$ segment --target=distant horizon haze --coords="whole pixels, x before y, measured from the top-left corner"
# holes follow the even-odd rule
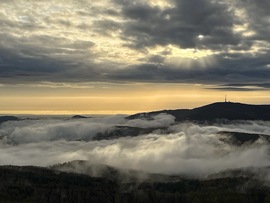
[[[181,90],[179,90],[179,94],[171,94],[171,95],[163,93],[157,94],[140,95],[136,99],[136,95],[132,94],[121,97],[106,96],[102,97],[33,97],[21,98],[17,97],[13,98],[3,98],[0,104],[0,115],[74,115],[78,114],[83,115],[101,115],[124,114],[130,114],[160,110],[169,109],[190,109],[206,105],[212,103],[225,101],[225,94],[218,92],[213,92],[203,95],[192,93],[190,95],[186,94],[181,95]],[[262,93],[256,92],[256,94],[251,94],[235,92],[227,93],[227,102],[232,102],[258,105],[263,104],[270,104],[269,100],[270,94],[266,95],[267,92]]]

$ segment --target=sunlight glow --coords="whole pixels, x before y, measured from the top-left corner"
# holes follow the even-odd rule
[[[200,40],[202,40],[204,37],[204,35],[199,35],[198,38]]]
[[[167,63],[171,65],[178,66],[182,68],[191,68],[195,66],[196,65],[202,68],[205,68],[214,64],[215,64],[215,60],[214,56],[215,54],[216,53],[211,50],[186,49],[181,49],[177,47],[170,45],[171,54],[166,60]]]
[[[150,5],[153,6],[157,6],[164,9],[165,8],[170,8],[174,6],[169,2],[171,1],[163,0],[149,0]]]

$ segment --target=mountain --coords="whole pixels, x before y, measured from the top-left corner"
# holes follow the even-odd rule
[[[88,117],[87,117],[79,115],[75,115],[70,118],[75,119],[81,119],[90,118]]]
[[[121,181],[124,179],[113,180],[110,173],[105,177],[92,177],[87,175],[75,173],[69,173],[51,169],[31,166],[0,166],[0,202],[7,203],[33,203],[37,202],[42,203],[89,203],[121,203],[125,202],[130,203],[156,202],[167,203],[167,202],[176,203],[180,202],[184,203],[195,202],[201,203],[206,202],[213,203],[217,202],[258,203],[270,201],[270,187],[265,180],[252,179],[257,176],[255,173],[264,171],[268,176],[269,167],[262,169],[251,169],[247,170],[243,169],[223,172],[210,176],[206,179],[199,179],[181,178],[165,181],[151,181],[148,179],[142,182],[131,182]],[[113,168],[107,167],[111,170]]]
[[[270,120],[270,105],[254,105],[238,103],[228,102],[219,102],[215,103],[192,109],[188,109],[166,110],[158,111],[146,113],[140,113],[136,114],[126,117],[128,119],[137,119],[141,118],[150,119],[155,115],[163,113],[170,114],[174,116],[176,121],[183,121],[187,120],[192,121],[211,121],[219,119],[236,120]]]
[[[105,179],[92,177],[86,175],[73,173],[68,173],[52,170],[45,168],[30,166],[0,166],[0,203],[32,203],[36,202],[43,203],[71,203],[75,202],[86,203],[91,202],[96,203],[100,202],[109,203],[111,191],[115,185],[113,182]]]
[[[189,109],[166,110],[150,112],[134,114],[125,118],[128,119],[142,119],[153,120],[153,117],[159,114],[169,114],[175,117],[175,122],[187,121],[209,123],[218,121],[227,122],[235,120],[261,120],[270,121],[270,105],[254,105],[237,103],[227,102],[221,102],[217,103],[214,103],[200,107],[189,110]],[[158,127],[148,128],[144,128],[127,126],[115,126],[102,133],[98,133],[92,140],[116,139],[121,137],[125,137],[129,136],[133,137],[154,132],[157,130],[161,131],[158,133],[170,133],[169,129],[165,127],[162,128]],[[260,139],[270,142],[269,135],[265,135],[256,133],[251,134],[242,132],[220,132],[217,134],[222,135],[220,140],[231,144],[240,146],[244,144],[248,144],[253,143]]]
[[[8,121],[16,121],[21,120],[17,117],[13,116],[0,116],[0,124]]]
[[[239,177],[246,178],[250,178],[259,180],[263,180],[267,181],[266,178],[267,177],[269,176],[270,168],[269,166],[264,166],[266,167],[250,167],[233,169],[229,169],[212,174],[208,175],[207,178],[208,179],[228,178],[241,178]]]
[[[243,145],[252,144],[260,140],[260,139],[268,143],[270,143],[270,136],[265,134],[258,134],[252,133],[254,134],[249,133],[237,132],[221,131],[217,134],[219,137],[220,141],[222,141],[231,145],[241,146]]]
[[[147,183],[154,182],[172,182],[179,181],[184,178],[184,175],[181,176],[179,175],[153,174],[143,171],[128,169],[124,169],[113,167],[108,165],[100,164],[94,164],[90,162],[82,160],[75,160],[73,161],[67,162],[50,166],[49,168],[53,170],[70,173],[75,173],[87,175],[91,177],[96,177],[103,178],[119,182],[126,183],[136,183],[149,182]]]
[[[116,139],[122,137],[126,137],[128,136],[133,137],[146,134],[149,134],[158,129],[156,128],[143,128],[127,126],[115,126],[111,128],[110,128],[103,133],[97,133],[96,136],[93,137],[93,140],[97,140],[112,139]],[[161,127],[160,131],[166,129],[162,129]]]

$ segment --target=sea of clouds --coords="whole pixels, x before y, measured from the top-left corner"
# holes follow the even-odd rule
[[[270,122],[258,121],[238,121],[226,123],[202,124],[188,122],[176,123],[173,116],[165,114],[155,115],[151,120],[138,119],[127,120],[124,115],[120,115],[88,118],[84,119],[74,119],[64,118],[28,119],[17,121],[11,121],[0,124],[0,165],[25,165],[48,166],[55,164],[76,160],[85,160],[93,164],[104,164],[124,169],[133,169],[140,170],[152,173],[175,174],[186,175],[196,177],[205,177],[210,174],[216,173],[223,170],[250,167],[261,167],[270,166],[269,145],[267,141],[260,139],[254,143],[240,146],[233,145],[220,139],[219,131],[226,131],[252,133],[270,135]],[[145,128],[167,128],[167,133],[157,131],[153,131],[153,133],[141,135],[134,137],[121,137],[116,139],[102,140],[91,140],[99,133],[103,133],[116,126],[125,126]]]

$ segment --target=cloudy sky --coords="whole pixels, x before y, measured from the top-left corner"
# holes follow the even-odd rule
[[[8,0],[0,0],[0,113],[127,113],[167,108],[189,108],[215,101],[223,101],[225,93],[233,101],[249,103],[270,103],[270,0],[118,0]]]

